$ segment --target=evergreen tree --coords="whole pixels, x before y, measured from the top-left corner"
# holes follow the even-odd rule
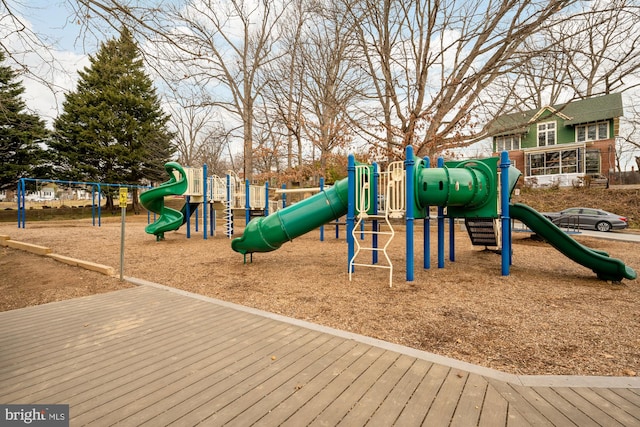
[[[174,151],[171,144],[172,136],[167,127],[169,117],[162,111],[159,100],[151,80],[144,71],[138,48],[127,28],[121,31],[119,39],[104,42],[95,56],[90,56],[90,66],[79,72],[77,90],[68,94],[63,104],[63,112],[54,122],[55,137],[52,145],[59,157],[60,176],[67,179],[111,183],[139,184],[143,178],[155,181],[165,178],[163,164],[169,160]],[[112,199],[109,193],[106,202],[111,205]]]
[[[16,80],[16,73],[8,66],[2,65],[5,60],[5,53],[0,50],[0,184],[0,188],[8,188],[16,185],[18,179],[24,177],[44,177],[48,164],[46,160],[45,151],[38,145],[49,135],[44,122],[39,116],[27,112],[25,103],[21,97],[25,90],[22,82]]]

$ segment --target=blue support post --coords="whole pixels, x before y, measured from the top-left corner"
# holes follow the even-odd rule
[[[249,180],[245,180],[245,226],[249,223],[250,219],[250,187]]]
[[[287,196],[286,198],[286,193],[281,193],[282,195],[282,207],[283,209],[286,208],[286,202]],[[284,189],[286,189],[286,184],[282,184],[281,188]]]
[[[92,204],[91,208],[92,216],[92,226],[95,226],[95,217],[96,219],[95,212],[95,204],[96,206],[95,195],[96,195],[95,186],[92,186]]]
[[[319,184],[320,192],[324,191],[324,178],[322,177],[320,177]],[[324,240],[324,225],[321,225],[320,228],[320,241],[323,242]]]
[[[379,169],[378,165],[375,161],[373,164],[373,181],[372,185],[373,191],[372,190],[373,198],[373,214],[378,216],[378,208],[379,190],[378,186],[379,174]],[[378,247],[378,234],[376,234],[378,230],[378,220],[374,218],[372,222],[372,229],[374,233],[372,235],[372,248],[375,248],[372,252],[372,264],[374,265],[378,263],[378,251],[376,250]]]
[[[204,240],[207,240],[207,229],[208,223],[207,225],[208,203],[208,183],[207,170],[207,166],[205,163],[203,166],[203,234]]]
[[[265,183],[265,206],[264,215],[265,217],[269,215],[269,183],[267,180]]]
[[[438,206],[437,211],[438,242],[438,268],[444,268],[445,263],[444,260],[444,227],[444,209],[442,206]],[[444,167],[444,159],[440,156],[437,161],[437,165],[440,169]]]
[[[25,194],[26,190],[25,179],[21,177],[18,182],[17,194],[18,214],[18,219],[17,217],[18,224],[18,228],[25,228],[26,214],[26,199]]]
[[[406,281],[414,281],[414,201],[415,197],[414,184],[414,175],[415,163],[413,149],[411,146],[407,146],[406,149],[405,170],[406,186],[406,195],[405,199],[407,204],[406,215]]]
[[[430,208],[428,205],[426,208],[426,215],[423,220],[423,248],[424,262],[423,269],[430,269]],[[430,158],[427,156],[423,158],[425,168],[430,168]]]
[[[348,157],[348,166],[347,170],[348,174],[348,195],[347,224],[346,228],[348,248],[348,258],[347,263],[349,272],[353,272],[353,268],[349,271],[351,259],[354,257],[355,251],[355,246],[352,233],[354,228],[355,210],[355,158],[351,153]]]
[[[502,249],[501,253],[502,271],[502,276],[508,276],[510,272],[510,266],[512,261],[511,232],[511,223],[509,213],[509,176],[508,172],[510,165],[510,159],[507,151],[502,151],[500,159],[500,165],[501,175],[500,179],[501,189],[501,203]]]
[[[186,211],[185,209],[186,221],[186,237],[190,239],[190,197],[188,194],[185,199],[185,205]]]

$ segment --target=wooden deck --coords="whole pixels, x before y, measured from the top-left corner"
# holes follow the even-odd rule
[[[0,313],[0,403],[70,404],[71,426],[90,425],[194,425],[277,426],[332,425],[357,426],[365,425],[492,426],[548,425],[563,426],[640,426],[640,378],[566,377],[530,377],[510,375],[403,347],[153,285],[145,284],[130,289]]]

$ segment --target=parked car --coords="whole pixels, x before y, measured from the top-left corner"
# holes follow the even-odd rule
[[[628,227],[627,218],[619,215],[602,210],[582,207],[572,207],[559,212],[547,212],[541,213],[556,225],[560,227],[590,229],[606,232],[611,230],[624,229]]]

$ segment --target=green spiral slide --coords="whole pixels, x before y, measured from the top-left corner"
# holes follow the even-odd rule
[[[152,189],[143,192],[140,196],[140,202],[144,208],[159,215],[156,221],[146,226],[145,231],[149,234],[154,234],[157,240],[164,240],[164,232],[176,230],[184,223],[185,219],[183,213],[174,209],[165,206],[164,201],[164,196],[181,195],[187,190],[188,186],[186,174],[182,166],[175,162],[167,162],[164,167],[170,177],[169,180]],[[178,180],[172,171],[178,171],[180,176]]]

